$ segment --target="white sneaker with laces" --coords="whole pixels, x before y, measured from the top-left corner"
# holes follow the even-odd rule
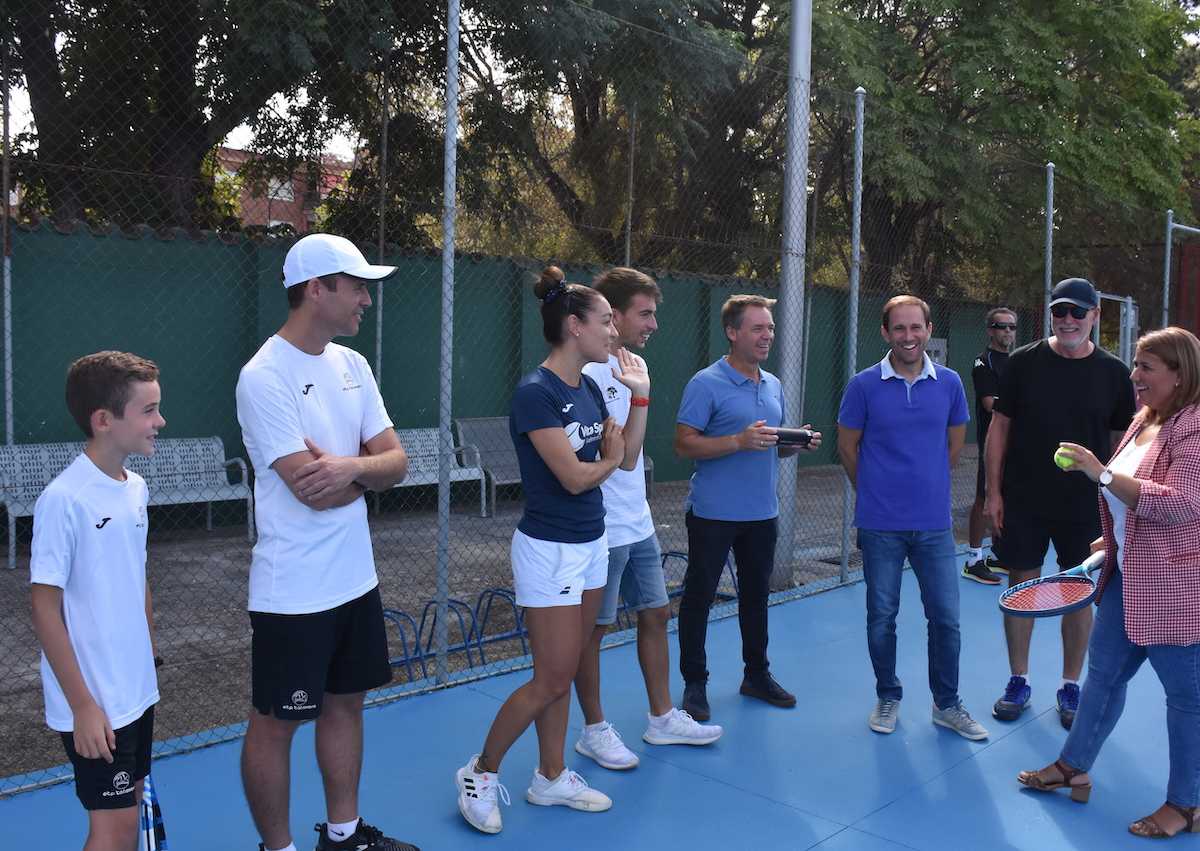
[[[530,803],[543,806],[563,805],[577,810],[592,812],[601,812],[611,808],[612,800],[602,793],[589,787],[585,780],[579,774],[565,767],[561,774],[553,781],[547,779],[539,771],[535,770],[531,785],[526,792],[526,798]]]
[[[511,803],[507,789],[498,781],[498,773],[476,772],[477,753],[456,772],[456,783],[458,790],[458,807],[463,817],[470,825],[483,832],[492,834],[501,832],[502,820],[497,800],[498,796],[507,806]]]
[[[970,740],[981,740],[988,737],[988,731],[980,724],[971,717],[961,702],[943,710],[934,705],[932,712],[932,720],[934,724],[945,727]]]
[[[619,734],[607,721],[585,727],[581,736],[575,745],[576,752],[592,759],[605,768],[615,770],[629,770],[639,765],[639,757],[624,745]]]
[[[713,743],[723,735],[723,728],[718,725],[708,725],[699,723],[686,711],[674,707],[660,720],[649,714],[647,728],[642,738],[648,743],[656,745],[670,745],[674,744],[693,745],[705,745]]]

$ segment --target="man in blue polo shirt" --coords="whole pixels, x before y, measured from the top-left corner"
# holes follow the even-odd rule
[[[734,295],[725,302],[721,315],[723,328],[730,345],[729,354],[693,376],[686,386],[677,416],[675,451],[679,456],[696,462],[687,504],[688,563],[679,613],[680,668],[686,686],[681,707],[699,722],[711,718],[705,689],[708,676],[705,649],[708,616],[730,548],[734,551],[738,580],[738,601],[745,670],[740,693],[783,707],[795,707],[796,699],[773,679],[768,670],[767,600],[776,544],[778,458],[795,453],[794,447],[778,447],[776,428],[785,421],[785,408],[781,384],[775,376],[760,367],[769,354],[775,331],[771,310],[775,300],[749,295]],[[806,448],[814,452],[821,444],[817,432]]]
[[[932,721],[975,741],[989,734],[964,708],[958,694],[960,640],[958,587],[950,505],[950,472],[964,444],[968,410],[961,380],[954,371],[934,364],[925,352],[932,330],[929,305],[912,295],[900,295],[889,300],[883,309],[881,333],[890,350],[881,362],[857,374],[848,384],[839,409],[838,453],[857,494],[855,519],[866,587],[868,646],[876,678],[877,702],[867,721],[872,730],[885,734],[895,731],[903,688],[896,674],[896,626],[904,561],[909,560],[920,586],[928,627],[929,681],[934,700]]]

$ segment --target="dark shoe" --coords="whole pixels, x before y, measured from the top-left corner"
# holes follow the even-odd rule
[[[989,569],[986,565],[986,559],[982,559],[972,564],[965,564],[962,571],[962,578],[974,581],[987,585],[998,585],[1001,581],[1001,577]]]
[[[1008,575],[1009,570],[990,555],[982,560],[983,567],[995,574],[1004,575]]]
[[[381,830],[367,824],[360,818],[355,832],[342,841],[334,841],[328,836],[327,825],[323,823],[315,825],[314,829],[319,835],[315,851],[420,851],[416,846],[384,836]]]
[[[1031,689],[1023,676],[1012,676],[1007,685],[1003,696],[993,706],[993,716],[999,720],[1006,721],[1013,721],[1018,719],[1024,710],[1028,707],[1031,696]]]
[[[796,697],[778,684],[771,675],[767,673],[753,679],[748,677],[743,680],[740,689],[740,694],[762,700],[776,706],[790,708],[796,705]]]
[[[1067,683],[1057,691],[1057,705],[1060,721],[1064,729],[1070,730],[1077,712],[1080,693],[1080,687],[1074,683]]]
[[[711,717],[710,709],[706,694],[706,682],[692,682],[686,683],[681,708],[689,714],[694,719],[701,722],[708,721]]]

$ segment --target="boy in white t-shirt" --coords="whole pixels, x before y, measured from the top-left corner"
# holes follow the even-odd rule
[[[284,324],[242,368],[236,391],[238,418],[254,470],[257,537],[250,568],[249,611],[252,630],[252,706],[242,753],[242,784],[265,851],[295,851],[289,829],[290,747],[299,723],[316,718],[316,748],[326,794],[327,821],[317,825],[317,851],[402,851],[413,847],[390,838],[358,817],[358,784],[363,752],[362,716],[364,692],[386,684],[392,676],[363,491],[386,489],[405,477],[407,462],[367,361],[357,352],[331,342],[334,337],[356,335],[365,309],[371,305],[368,284],[394,274],[395,267],[370,265],[351,241],[327,234],[311,234],[294,243],[286,256],[282,273],[290,311]]]
[[[43,651],[41,665],[47,725],[60,734],[75,773],[76,793],[89,815],[89,832],[84,848],[135,851],[138,847],[138,805],[150,764],[154,706],[159,698],[152,645],[152,608],[146,576],[147,488],[143,479],[123,466],[129,454],[153,455],[157,432],[166,425],[160,411],[159,371],[153,362],[129,353],[106,351],[82,357],[70,366],[66,384],[66,406],[87,438],[84,452],[46,487],[35,505],[31,565],[33,624]]]
[[[623,598],[628,610],[636,613],[638,654],[650,706],[643,740],[651,744],[707,745],[722,736],[721,726],[700,724],[686,712],[674,707],[669,694],[669,654],[666,628],[670,615],[659,547],[646,495],[643,459],[640,455],[634,471],[616,470],[602,485],[609,557],[607,586],[601,607],[575,681],[577,696],[585,717],[585,728],[574,749],[610,770],[633,769],[639,761],[605,717],[601,706],[599,680],[599,653],[602,636],[615,621],[619,598]],[[648,276],[631,268],[617,267],[598,275],[592,286],[606,298],[613,310],[613,324],[619,335],[612,348],[642,348],[658,326],[655,312],[662,296],[659,286]],[[614,376],[620,369],[617,358],[611,354],[607,363],[588,363],[582,371],[597,382],[610,415],[624,427],[632,405],[649,405],[649,399],[633,399],[631,391]]]

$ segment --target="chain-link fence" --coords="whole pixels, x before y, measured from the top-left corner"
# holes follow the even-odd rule
[[[245,606],[254,510],[233,392],[239,369],[285,317],[281,262],[295,236],[315,230],[343,233],[400,274],[373,289],[374,309],[351,344],[370,361],[412,464],[407,481],[370,499],[371,529],[397,679],[379,700],[526,665],[528,648],[512,593],[507,546],[523,505],[506,419],[511,387],[546,354],[531,280],[550,261],[583,282],[610,264],[633,265],[655,276],[663,291],[658,330],[645,350],[655,386],[646,443],[649,491],[670,590],[679,591],[688,550],[682,516],[691,465],[673,454],[674,418],[686,380],[726,352],[719,307],[734,292],[782,297],[776,350],[766,367],[788,378],[802,415],[827,435],[825,449],[798,461],[794,501],[782,504],[775,600],[843,582],[855,566],[844,477],[833,456],[837,408],[847,376],[884,356],[877,320],[887,296],[910,290],[934,305],[934,354],[965,377],[985,343],[984,314],[999,303],[1015,309],[1022,343],[1041,336],[1049,206],[1055,276],[1088,275],[1105,291],[1135,300],[1147,325],[1161,313],[1162,216],[1138,199],[1175,200],[1147,175],[1140,193],[1115,177],[1101,187],[1076,181],[1061,162],[1054,204],[1048,206],[1045,159],[1057,154],[1050,127],[1018,130],[970,104],[945,109],[945,92],[905,99],[879,72],[833,47],[842,38],[861,53],[870,18],[818,8],[806,134],[810,140],[799,274],[780,288],[786,206],[788,7],[750,3],[561,2],[532,7],[509,0],[473,0],[462,7],[458,68],[456,238],[451,288],[443,255],[446,10],[437,4],[383,2],[162,4],[29,2],[6,12],[4,353],[6,438],[1,450],[8,567],[0,572],[0,697],[6,705],[0,795],[67,776],[57,738],[45,731],[27,588],[33,502],[78,450],[80,439],[61,401],[66,366],[77,356],[107,347],[136,351],[161,365],[166,428],[154,459],[130,459],[151,488],[149,566],[160,668],[159,753],[240,736],[248,705],[249,627]],[[955,519],[962,519],[975,493],[971,451],[955,476]],[[730,573],[713,616],[730,614],[736,593]],[[1116,349],[1120,330],[1104,325],[1104,344]],[[449,477],[449,507],[438,502],[441,475]],[[452,335],[439,329],[450,298]]]

